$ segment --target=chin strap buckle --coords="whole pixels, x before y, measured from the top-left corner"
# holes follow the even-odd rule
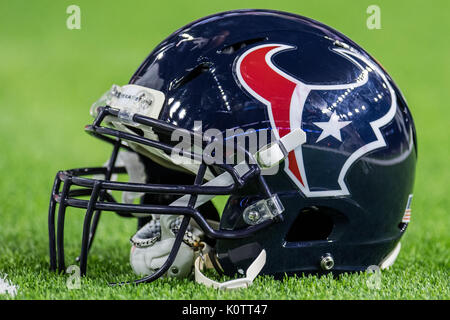
[[[247,288],[252,284],[254,280],[262,270],[266,262],[266,251],[263,249],[256,259],[252,263],[249,267],[246,272],[246,277],[232,280],[224,282],[218,282],[209,278],[205,276],[202,272],[205,266],[209,269],[214,267],[210,260],[209,255],[205,255],[201,254],[197,257],[194,263],[194,267],[195,277],[196,282],[203,284],[208,287],[212,287],[216,289],[225,289],[227,290],[243,288]]]

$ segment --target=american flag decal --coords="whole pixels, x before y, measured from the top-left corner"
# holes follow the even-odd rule
[[[403,224],[404,223],[408,223],[410,222],[411,210],[411,205],[413,194],[410,194],[408,198],[407,205],[405,211],[405,213],[402,219]]]

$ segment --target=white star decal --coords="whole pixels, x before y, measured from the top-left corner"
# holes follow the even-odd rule
[[[329,136],[332,136],[338,140],[342,142],[340,130],[352,122],[350,121],[339,121],[339,117],[336,113],[336,111],[334,111],[329,120],[330,121],[324,122],[313,122],[316,126],[320,127],[323,130],[316,142],[316,143],[324,139]]]

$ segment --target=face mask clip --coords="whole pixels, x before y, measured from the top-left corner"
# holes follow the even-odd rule
[[[249,206],[244,210],[243,217],[245,222],[250,225],[255,225],[263,222],[269,220],[276,218],[278,216],[285,210],[278,196],[276,194],[271,197],[266,199],[261,200]]]

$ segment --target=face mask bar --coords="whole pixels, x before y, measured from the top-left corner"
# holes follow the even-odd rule
[[[109,211],[125,217],[133,217],[133,213],[145,214],[182,215],[183,219],[171,251],[164,265],[156,272],[141,279],[132,281],[136,284],[150,282],[160,277],[170,268],[176,257],[184,235],[191,218],[200,226],[208,237],[216,239],[235,239],[247,237],[277,221],[282,220],[282,216],[239,230],[217,230],[212,228],[201,214],[195,207],[198,195],[229,195],[246,184],[250,179],[256,179],[264,195],[269,199],[272,195],[257,164],[248,164],[249,170],[241,176],[233,166],[225,164],[212,164],[231,175],[233,182],[226,186],[207,186],[202,184],[208,166],[202,160],[200,155],[184,151],[183,155],[202,161],[200,165],[193,185],[142,184],[111,181],[112,174],[126,173],[125,167],[115,167],[118,152],[122,148],[133,151],[129,146],[123,144],[122,140],[130,141],[170,152],[176,149],[172,146],[164,143],[114,129],[100,126],[106,116],[118,117],[119,111],[108,107],[99,107],[97,116],[92,125],[85,126],[86,131],[96,137],[113,144],[113,151],[106,167],[82,168],[58,172],[55,179],[50,200],[48,220],[49,232],[50,269],[54,271],[65,272],[64,239],[64,223],[67,206],[86,210],[83,228],[81,251],[79,259],[81,275],[86,275],[88,253],[94,239],[97,227],[102,211]],[[188,205],[184,206],[118,203],[108,191],[118,191],[148,193],[162,193],[180,195],[189,195]],[[170,133],[179,128],[168,123],[143,116],[138,114],[134,114],[132,120],[137,123],[145,125],[163,132]],[[87,178],[83,176],[104,174],[104,180]],[[57,226],[55,231],[56,209],[58,205]],[[89,200],[78,199],[82,196],[90,196]],[[243,150],[249,158],[254,156]],[[193,137],[199,133],[189,132]],[[80,188],[70,190],[74,185]]]

